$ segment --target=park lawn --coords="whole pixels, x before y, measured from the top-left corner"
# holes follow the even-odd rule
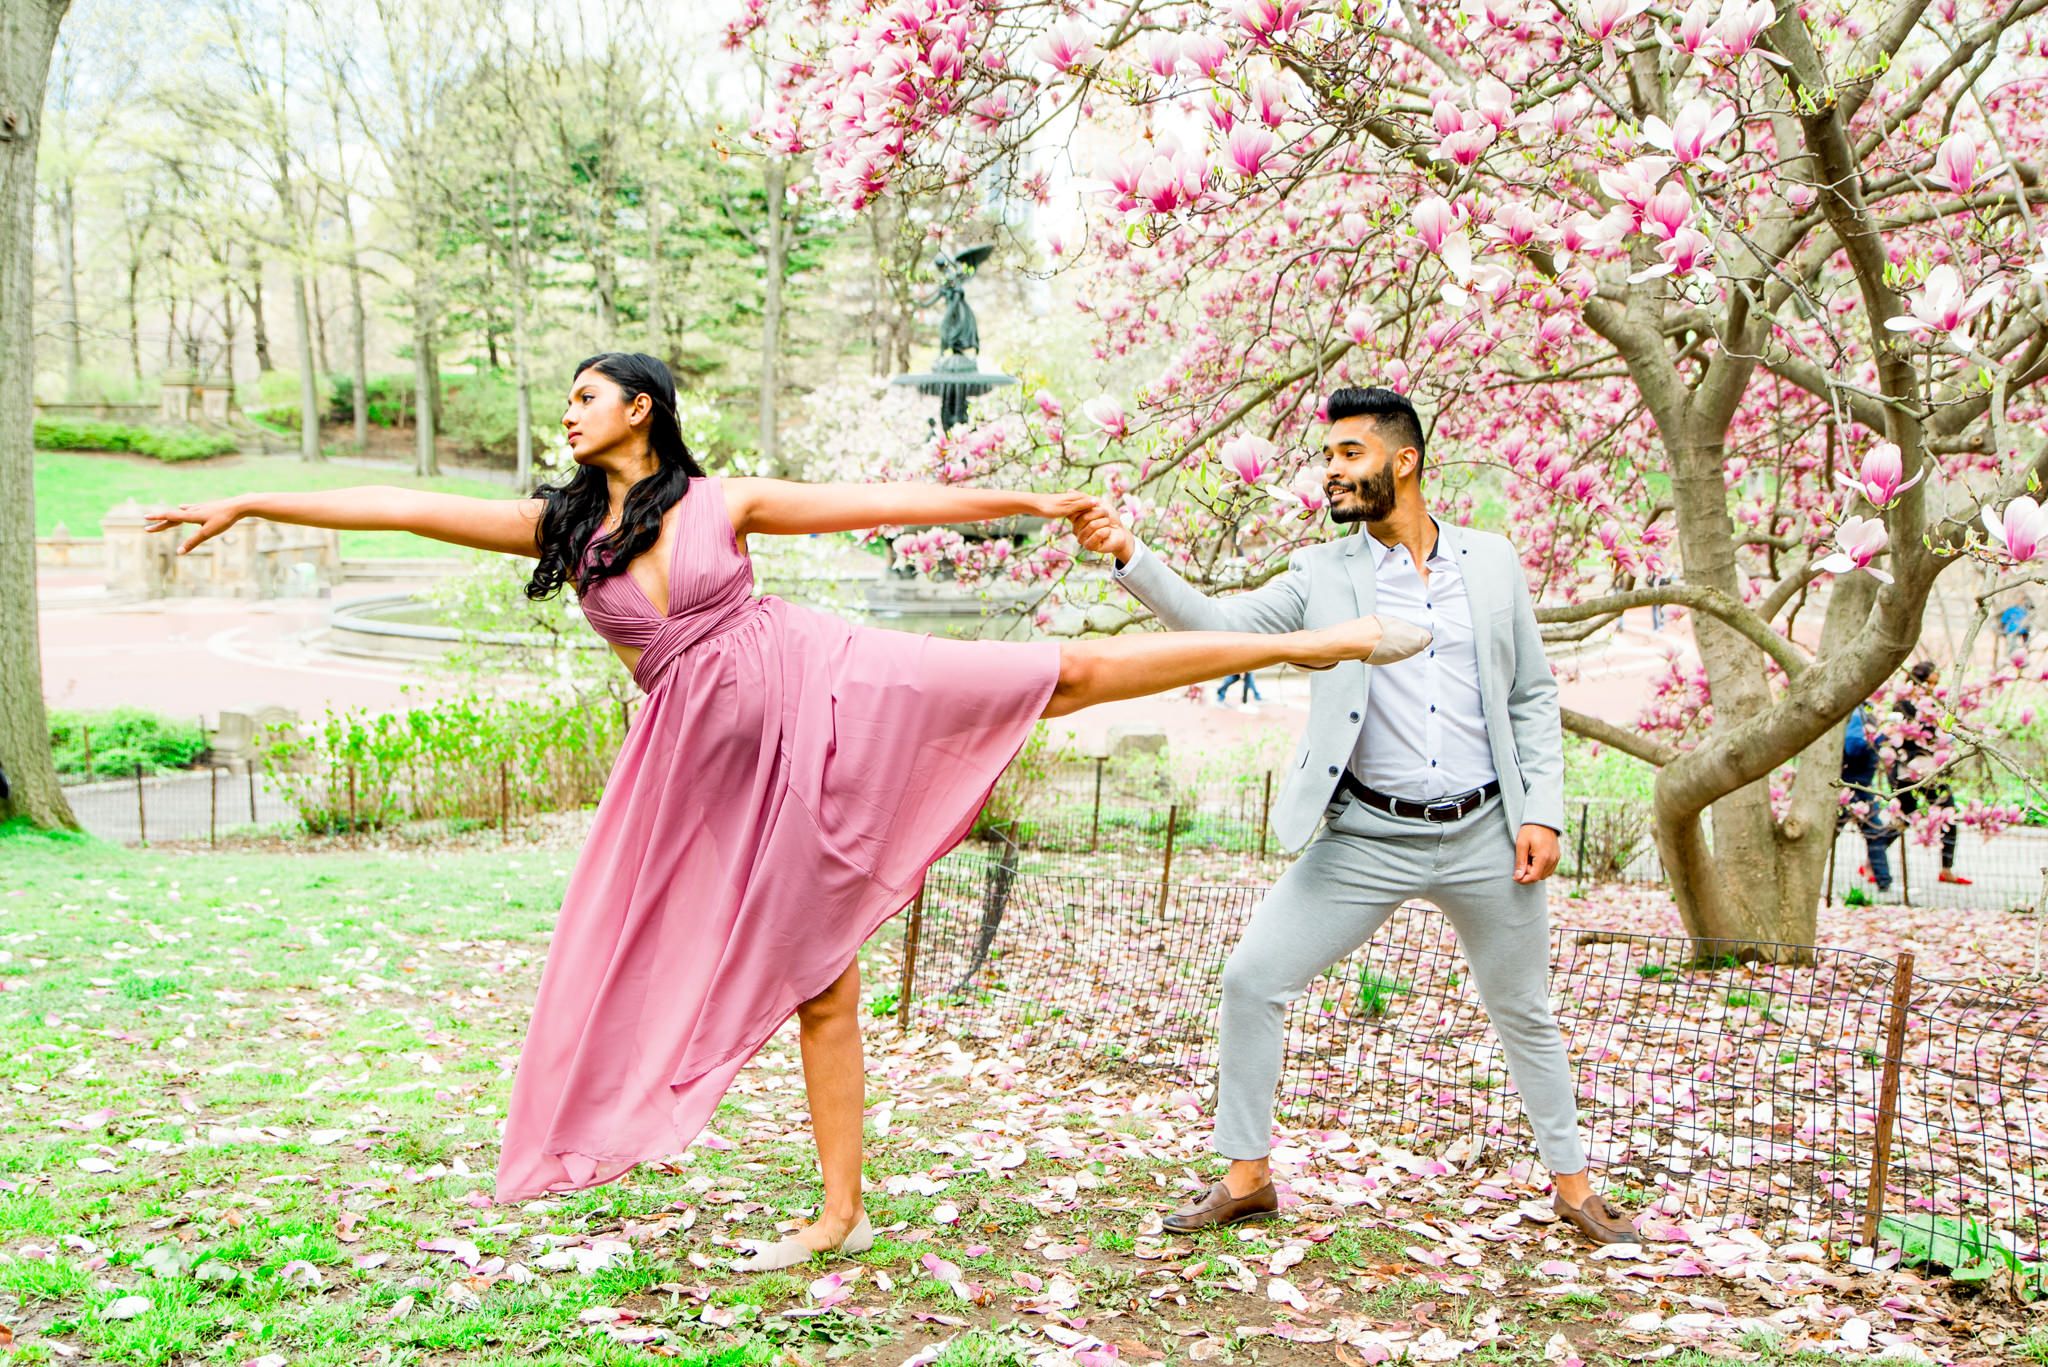
[[[792,1031],[780,1033],[727,1095],[703,1144],[610,1186],[512,1207],[488,1200],[509,1083],[572,848],[501,844],[483,833],[430,846],[220,851],[134,850],[14,828],[0,843],[0,1323],[12,1334],[14,1361],[134,1364],[639,1363],[655,1355],[709,1367],[820,1367],[828,1361],[898,1364],[929,1348],[936,1367],[1219,1361],[1319,1367],[1360,1360],[1312,1337],[1331,1311],[1292,1314],[1276,1288],[1297,1288],[1374,1326],[1435,1336],[1472,1364],[1558,1361],[1563,1347],[1595,1367],[1637,1361],[1658,1336],[1625,1330],[1625,1318],[1668,1303],[1672,1289],[1614,1277],[1558,1288],[1534,1264],[1585,1250],[1517,1234],[1472,1274],[1425,1265],[1411,1252],[1466,1208],[1459,1186],[1430,1177],[1371,1212],[1308,1204],[1273,1224],[1162,1239],[1155,1212],[1181,1198],[1201,1145],[1190,1102],[1056,1075],[1001,1044],[979,1054],[871,1022],[868,1208],[881,1237],[865,1257],[749,1279],[725,1268],[736,1238],[773,1238],[777,1221],[814,1211],[819,1196]],[[871,1014],[887,1014],[894,942],[885,932],[864,957]],[[1834,1364],[1838,1359],[1753,1334],[1743,1342],[1771,1363]],[[1716,1282],[1711,1292],[1753,1313],[1766,1309],[1741,1284]],[[1719,1359],[1688,1343],[1665,1363],[1701,1367]],[[1048,1356],[1080,1341],[1118,1350]]]
[[[37,536],[50,536],[60,522],[76,537],[98,537],[101,519],[108,510],[131,498],[140,504],[195,502],[255,491],[304,492],[366,484],[382,484],[491,498],[511,497],[508,487],[452,475],[422,480],[395,467],[377,468],[343,464],[309,465],[294,458],[246,455],[175,464],[114,454],[38,450],[34,459]],[[388,532],[345,532],[341,534],[341,552],[348,557],[389,558],[460,553],[408,534]]]

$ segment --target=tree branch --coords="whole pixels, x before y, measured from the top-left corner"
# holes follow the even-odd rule
[[[1630,755],[1653,765],[1661,767],[1675,760],[1681,753],[1674,747],[1619,726],[1569,708],[1560,708],[1561,720],[1565,730]]]

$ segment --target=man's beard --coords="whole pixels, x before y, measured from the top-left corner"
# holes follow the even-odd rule
[[[1332,521],[1341,524],[1382,521],[1391,515],[1396,505],[1396,489],[1391,460],[1376,473],[1367,477],[1361,482],[1335,482],[1330,487],[1330,514]],[[1340,503],[1339,498],[1346,493],[1352,495],[1352,501]]]

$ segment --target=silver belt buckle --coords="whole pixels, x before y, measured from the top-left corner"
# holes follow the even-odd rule
[[[1446,823],[1460,819],[1464,813],[1461,798],[1427,804],[1424,810],[1425,819],[1440,824]]]

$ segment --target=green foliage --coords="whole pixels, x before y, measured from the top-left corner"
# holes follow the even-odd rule
[[[137,708],[120,708],[100,713],[53,711],[48,716],[53,757],[59,774],[117,778],[133,774],[138,763],[147,774],[189,768],[207,748],[206,736],[197,721],[169,718]]]
[[[1360,966],[1357,983],[1357,1009],[1363,1015],[1375,1017],[1384,1016],[1392,1006],[1395,997],[1408,994],[1412,989],[1411,983],[1375,973],[1368,966]]]
[[[1845,893],[1844,902],[1846,906],[1857,907],[1869,906],[1874,904],[1874,900],[1869,892],[1863,886],[1852,884]]]
[[[479,374],[444,378],[444,396],[442,412],[443,432],[465,448],[509,459],[516,455],[518,435],[517,387],[509,373],[488,371]]]
[[[190,461],[231,454],[237,449],[235,441],[230,435],[193,428],[156,428],[109,422],[44,419],[34,422],[34,444],[37,449],[127,452],[150,456],[165,462]]]
[[[414,411],[413,399],[416,389],[413,373],[409,372],[370,376],[366,378],[367,416],[372,426],[396,427]],[[326,420],[338,424],[352,423],[353,419],[354,383],[352,374],[339,374],[329,377]]]
[[[1028,814],[1043,810],[1055,766],[1071,757],[1067,745],[1054,742],[1045,723],[1036,723],[1019,753],[1000,778],[970,832],[974,838],[991,839],[997,831],[1008,830],[1017,838]]]
[[[1921,1213],[1904,1218],[1886,1217],[1879,1222],[1879,1235],[1901,1249],[1907,1265],[1926,1265],[1949,1270],[1950,1281],[1966,1284],[1984,1284],[2005,1280],[2018,1298],[2029,1302],[2048,1290],[2048,1265],[2026,1262],[1973,1219]]]
[[[523,812],[565,810],[596,802],[624,734],[625,718],[618,706],[565,706],[554,700],[527,701],[471,695],[432,703],[407,712],[378,714],[355,710],[332,712],[303,736],[277,727],[266,753],[269,768],[308,831],[320,834],[377,828],[405,820],[508,820]]]

